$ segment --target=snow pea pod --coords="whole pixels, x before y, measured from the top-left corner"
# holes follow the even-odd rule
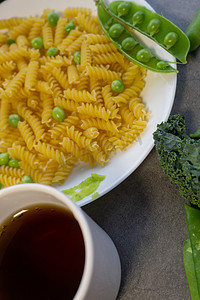
[[[109,38],[114,45],[127,57],[132,61],[139,65],[140,65],[152,71],[160,72],[164,73],[177,72],[177,69],[174,68],[167,63],[162,61],[157,57],[150,52],[150,50],[143,47],[123,25],[112,18],[106,10],[104,6],[100,1],[97,5],[97,13],[100,24],[105,33]]]
[[[186,29],[185,32],[188,37],[190,41],[190,48],[189,52],[191,52],[197,49],[200,45],[200,9],[199,9],[194,17],[191,22]]]
[[[108,8],[111,12],[119,22],[122,22],[131,27],[150,38],[166,50],[184,64],[187,63],[186,59],[190,46],[190,42],[186,34],[178,27],[173,23],[164,17],[150,10],[143,6],[130,2],[125,14],[122,15],[120,12],[120,6],[127,1],[114,1],[109,4]]]
[[[198,291],[198,295],[200,295],[200,210],[196,208],[192,207],[187,204],[185,204],[186,221],[190,240],[191,244],[192,253],[196,278]]]
[[[194,265],[193,256],[190,239],[187,239],[184,245],[183,250],[183,260],[184,264],[185,272],[187,279],[191,297],[192,300],[200,300],[200,296],[199,296],[197,283]]]

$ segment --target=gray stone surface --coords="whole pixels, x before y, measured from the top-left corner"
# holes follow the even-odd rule
[[[117,300],[189,300],[190,296],[183,265],[182,254],[183,245],[188,236],[185,217],[184,206],[185,201],[179,194],[177,187],[171,184],[168,178],[162,171],[158,162],[155,149],[154,148],[143,162],[127,179],[109,193],[89,204],[83,208],[110,236],[113,240],[118,250],[120,256],[122,269],[122,279],[120,289]],[[174,105],[171,114],[182,113],[185,115],[188,133],[195,131],[200,125],[200,49],[188,57],[188,65],[178,65],[179,72]],[[189,1],[183,0],[149,0],[149,2],[157,12],[168,18],[184,31],[200,6],[199,0],[193,0]]]

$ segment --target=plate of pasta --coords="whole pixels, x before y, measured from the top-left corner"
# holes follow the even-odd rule
[[[0,166],[0,182],[3,187],[23,183],[25,178],[31,181],[52,186],[61,191],[72,188],[78,185],[93,174],[106,176],[97,189],[96,198],[105,194],[122,182],[137,168],[150,152],[154,145],[152,134],[156,129],[157,124],[167,120],[173,105],[176,88],[176,73],[164,74],[148,71],[130,61],[119,52],[104,33],[99,24],[96,14],[96,8],[93,0],[75,0],[70,3],[63,0],[56,2],[52,0],[7,0],[0,5],[0,153],[7,157],[7,161]],[[144,44],[151,48],[163,59],[174,62],[174,58],[163,49],[144,37]],[[112,90],[112,83],[115,79],[124,83],[124,90],[119,93]],[[91,194],[76,202],[80,207],[95,199]],[[134,0],[137,3],[151,8],[145,0]],[[48,17],[53,14],[57,16],[57,20],[51,24]]]

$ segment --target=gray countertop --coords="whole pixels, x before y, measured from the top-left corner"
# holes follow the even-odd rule
[[[179,194],[178,188],[171,183],[160,167],[156,153],[155,147],[143,162],[130,176],[114,189],[99,199],[83,207],[86,213],[90,216],[107,232],[114,242],[118,250],[121,261],[122,273],[121,285],[117,299],[124,300],[190,300],[190,295],[183,264],[182,251],[184,243],[188,236],[184,208],[185,201]],[[200,120],[199,116],[200,108],[200,49],[189,56],[187,65],[178,65],[179,71],[175,99],[171,114],[181,113],[185,115],[187,129],[188,133],[193,132],[200,126]],[[199,0],[148,0],[149,4],[160,14],[172,21],[184,31],[200,6]]]

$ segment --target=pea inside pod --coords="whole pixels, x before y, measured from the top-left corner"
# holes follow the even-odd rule
[[[182,63],[187,63],[186,59],[190,46],[190,42],[186,34],[177,26],[167,19],[141,5],[138,5],[132,2],[127,2],[130,3],[128,12],[124,15],[119,16],[118,12],[118,8],[122,3],[126,3],[126,1],[114,1],[109,4],[109,9],[113,17],[120,22],[122,22],[131,27],[155,41],[157,43],[175,57]],[[171,33],[176,37],[171,44],[166,43],[168,40]]]
[[[115,46],[127,57],[132,61],[150,70],[158,72],[168,73],[173,72],[177,72],[177,70],[165,62],[165,63],[159,65],[160,59],[151,53],[149,49],[147,49],[141,45],[123,25],[114,20],[110,21],[110,15],[101,3],[98,3],[97,10],[98,18],[102,28],[106,34]]]

